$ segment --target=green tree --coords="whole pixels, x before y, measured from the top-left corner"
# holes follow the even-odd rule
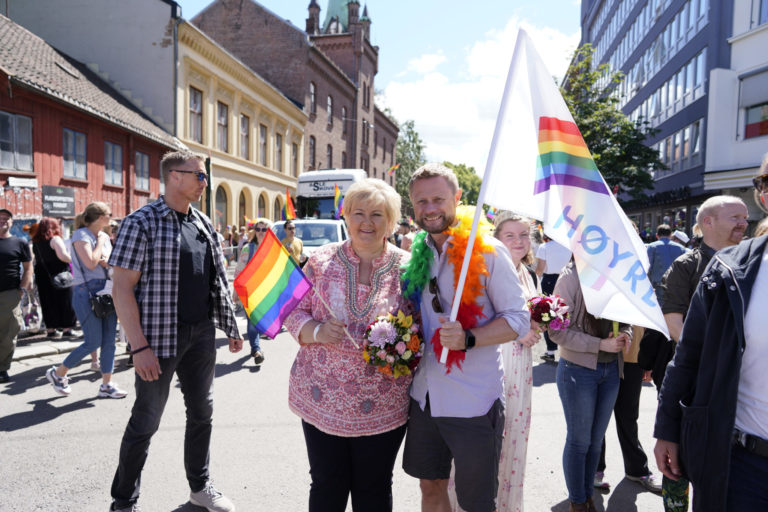
[[[459,183],[459,186],[462,190],[462,203],[470,205],[476,205],[482,181],[475,171],[474,167],[463,164],[454,164],[445,160],[444,165],[452,169],[456,175]]]
[[[412,174],[421,166],[426,162],[424,154],[425,145],[415,128],[413,120],[409,120],[400,125],[400,131],[396,147],[396,161],[400,166],[396,172],[396,180],[395,187],[402,199],[402,211],[404,215],[413,215],[413,209],[410,201],[408,185]]]
[[[612,71],[607,64],[593,66],[593,47],[588,44],[577,49],[567,72],[561,91],[600,172],[611,189],[626,193],[633,199],[639,199],[645,196],[645,191],[653,187],[652,172],[666,168],[655,151],[643,143],[657,132],[643,119],[633,122],[619,109],[619,99],[613,91],[625,79],[621,72]]]

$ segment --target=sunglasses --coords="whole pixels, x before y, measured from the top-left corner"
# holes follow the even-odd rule
[[[201,171],[181,170],[177,169],[170,169],[169,171],[181,173],[194,174],[197,176],[198,181],[202,182],[208,180],[208,177],[206,173],[207,172]]]
[[[753,178],[752,182],[755,188],[759,193],[763,193],[768,192],[768,174],[763,174],[754,178]]]
[[[432,277],[429,282],[429,291],[433,296],[431,304],[435,313],[443,314],[444,312],[438,296],[439,294],[439,290],[437,282],[437,277]]]
[[[268,231],[269,228],[254,228],[254,231],[259,232],[264,232]]]
[[[289,227],[284,229],[287,231],[295,231],[295,227]]]

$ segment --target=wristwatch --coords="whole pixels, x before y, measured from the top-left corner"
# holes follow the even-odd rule
[[[469,329],[465,331],[465,349],[462,350],[465,352],[469,350],[474,347],[476,343],[476,339],[474,335],[471,330],[469,330]]]

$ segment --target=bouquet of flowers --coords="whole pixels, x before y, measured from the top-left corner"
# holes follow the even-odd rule
[[[532,320],[543,325],[548,329],[557,330],[563,330],[567,328],[569,324],[569,308],[560,296],[548,296],[543,294],[527,300],[527,306],[530,311]]]
[[[375,321],[370,324],[365,332],[363,346],[363,357],[366,362],[376,367],[378,371],[395,378],[411,374],[417,365],[423,353],[423,344],[418,334],[419,326],[414,323],[411,315],[406,316],[402,311],[398,311],[397,317],[391,314],[377,317]]]

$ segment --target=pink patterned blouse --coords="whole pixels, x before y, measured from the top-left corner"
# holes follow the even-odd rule
[[[360,348],[356,349],[348,337],[338,344],[302,344],[291,369],[289,381],[289,408],[304,420],[325,433],[346,437],[373,435],[389,431],[405,424],[407,420],[411,376],[395,378],[382,374],[362,358],[362,342],[364,333],[368,326],[377,316],[391,312],[396,315],[399,308],[409,315],[413,307],[401,294],[399,267],[408,261],[410,254],[388,243],[381,256],[374,260],[370,286],[358,283],[359,259],[348,241],[324,246],[313,254],[303,270],[315,285],[286,320],[285,325],[297,341],[302,327],[308,320],[327,321],[332,317],[317,295],[321,294],[339,320],[344,322]]]

